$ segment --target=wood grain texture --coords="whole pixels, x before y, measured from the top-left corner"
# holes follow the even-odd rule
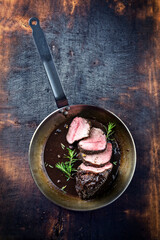
[[[160,239],[160,203],[159,199],[160,193],[160,149],[159,145],[160,133],[160,45],[160,4],[158,0],[143,1],[87,0],[60,0],[32,1],[5,0],[1,2],[0,23],[0,174],[1,190],[0,207],[0,239],[11,240],[27,239],[66,240],[99,240],[103,239],[156,240]],[[60,77],[70,104],[94,104],[110,110],[123,119],[131,131],[136,143],[138,159],[135,175],[128,189],[117,201],[105,208],[90,212],[74,212],[63,209],[51,203],[40,193],[31,176],[28,164],[28,148],[31,137],[38,124],[50,113],[57,108],[43,68],[31,36],[31,31],[28,25],[28,19],[32,16],[38,16],[53,54]]]

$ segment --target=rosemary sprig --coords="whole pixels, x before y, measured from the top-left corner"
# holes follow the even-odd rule
[[[49,164],[48,166],[51,168],[53,168],[53,166]]]
[[[113,129],[116,125],[115,123],[109,122],[108,127],[104,126],[104,127],[106,131],[106,138],[109,140],[111,136],[114,132]]]
[[[68,186],[66,185],[62,187],[61,190],[65,193],[67,193],[63,190]]]
[[[63,150],[65,149],[65,145],[61,143],[61,146]]]
[[[65,158],[69,159],[69,161],[63,162],[59,162],[55,164],[55,167],[62,171],[65,175],[67,178],[67,182],[72,176],[74,171],[75,173],[76,169],[74,168],[74,164],[78,159],[76,158],[77,152],[76,154],[75,150],[71,150],[70,148],[66,148],[68,151],[68,155],[65,154],[64,157]]]
[[[66,167],[66,163],[62,162],[59,162],[55,164],[55,167],[62,171],[64,174],[65,172],[65,176],[67,177],[67,180],[69,178],[70,180],[70,176],[71,176]]]
[[[117,165],[117,161],[114,161],[113,164],[116,165]]]

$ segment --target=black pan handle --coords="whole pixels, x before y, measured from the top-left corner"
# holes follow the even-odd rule
[[[68,105],[68,101],[64,93],[56,68],[50,51],[42,29],[41,28],[39,23],[39,19],[35,17],[33,17],[29,20],[29,24],[32,29],[32,33],[36,47],[37,47],[39,53],[45,69],[55,98],[58,108],[63,107]]]

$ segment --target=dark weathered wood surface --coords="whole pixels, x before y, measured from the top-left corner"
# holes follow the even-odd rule
[[[160,89],[159,85],[160,73],[160,0],[130,0],[126,1],[104,0],[53,0],[39,1],[5,0],[0,2],[0,130],[0,239],[7,240],[31,239],[36,240],[44,239],[85,240],[123,239],[136,240],[160,240],[160,143]],[[122,118],[131,130],[137,146],[137,168],[133,179],[129,187],[121,197],[112,204],[100,210],[89,212],[74,212],[63,209],[50,202],[40,193],[31,176],[27,157],[29,142],[34,131],[43,118],[56,109],[54,99],[31,35],[31,31],[28,25],[28,19],[32,16],[37,16],[40,20],[50,46],[52,50],[57,68],[70,104],[86,103],[101,106],[112,111]]]

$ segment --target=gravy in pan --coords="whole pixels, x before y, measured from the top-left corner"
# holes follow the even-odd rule
[[[47,141],[44,151],[44,165],[47,173],[52,182],[60,189],[64,186],[66,186],[64,190],[67,194],[78,197],[75,187],[76,182],[75,177],[71,178],[68,182],[67,179],[63,172],[56,168],[55,163],[68,161],[69,160],[64,157],[65,154],[68,155],[68,151],[66,148],[76,149],[75,150],[78,155],[79,151],[77,147],[77,144],[69,145],[67,141],[66,142],[66,137],[70,123],[71,123],[72,119],[67,121],[65,122],[67,123],[59,125],[57,129],[52,132]],[[116,140],[111,140],[113,148],[112,157],[110,161],[112,164],[113,162],[113,167],[111,172],[106,182],[107,182],[107,187],[105,183],[105,189],[107,190],[117,175],[119,166],[120,164],[120,150],[118,144]],[[104,129],[103,125],[95,120],[90,120],[92,124],[92,126],[101,128],[103,131]],[[79,159],[74,165],[74,168],[76,168],[82,163]],[[63,150],[63,146],[64,144],[65,148]]]

